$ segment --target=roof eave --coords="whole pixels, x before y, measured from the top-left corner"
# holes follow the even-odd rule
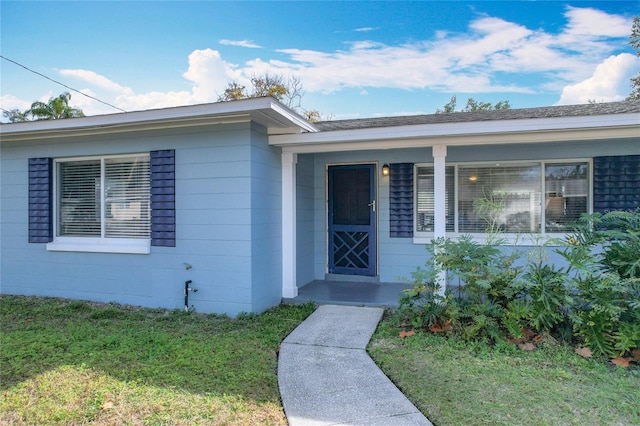
[[[265,127],[269,134],[286,134],[306,132],[316,132],[317,128],[293,111],[272,98],[265,97],[234,101],[158,109],[60,120],[47,120],[0,125],[0,135],[3,140],[22,140],[49,137],[64,137],[70,135],[86,135],[151,130],[161,128],[174,128],[253,121]]]
[[[347,150],[403,148],[439,145],[460,145],[548,142],[567,140],[582,140],[590,138],[625,138],[640,137],[640,119],[636,113],[631,114],[616,114],[596,116],[580,116],[552,118],[470,122],[429,124],[330,131],[293,135],[271,136],[270,144],[281,147],[285,151],[302,153],[309,152],[343,151]]]

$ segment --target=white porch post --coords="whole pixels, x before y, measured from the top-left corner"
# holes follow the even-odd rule
[[[434,168],[434,239],[442,238],[446,237],[446,174],[445,167],[446,165],[447,145],[437,145],[433,146]],[[446,284],[446,272],[442,271],[438,277],[440,285],[440,294],[444,295]]]
[[[288,152],[283,152],[281,157],[282,163],[282,297],[287,298],[292,298],[298,296],[298,289],[296,283],[296,172],[297,154]]]

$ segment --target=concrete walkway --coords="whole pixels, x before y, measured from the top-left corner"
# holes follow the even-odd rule
[[[431,424],[380,370],[368,355],[365,349],[382,316],[383,308],[322,305],[282,342],[279,354],[278,369],[279,386],[285,412],[290,426],[313,425],[390,425],[397,426],[408,425],[415,426]]]

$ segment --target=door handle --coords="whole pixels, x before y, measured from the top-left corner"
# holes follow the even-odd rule
[[[373,208],[373,211],[375,214],[376,210],[376,202],[374,199],[372,202],[368,204],[368,206]]]

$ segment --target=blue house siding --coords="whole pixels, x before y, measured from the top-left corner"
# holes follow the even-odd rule
[[[2,214],[0,275],[3,293],[63,297],[155,307],[182,308],[184,304],[184,282],[191,279],[198,292],[190,295],[190,305],[200,312],[218,312],[233,315],[267,309],[268,304],[280,297],[280,264],[274,253],[279,253],[280,241],[273,237],[275,228],[280,231],[280,195],[279,154],[266,146],[264,130],[258,129],[259,137],[251,136],[257,131],[248,123],[199,127],[195,130],[162,130],[102,136],[11,142],[3,141],[1,178],[2,184]],[[47,251],[46,244],[29,244],[29,158],[48,158],[135,153],[153,151],[175,151],[175,247],[151,245],[149,255]],[[252,227],[252,209],[257,203],[263,206],[262,211],[270,223],[263,236],[257,235]],[[252,244],[252,237],[261,238],[260,244],[270,241],[279,250],[269,250],[264,259],[252,260],[256,245]],[[259,295],[252,290],[257,274],[266,264],[271,268],[263,280],[269,280],[270,287],[261,283],[263,294]],[[259,157],[267,157],[268,171],[260,171],[251,164]],[[254,147],[263,144],[270,154],[255,156]],[[265,175],[252,180],[251,171]]]
[[[265,130],[255,125],[251,134],[251,212],[250,216],[251,224],[251,285],[252,291],[251,300],[253,311],[262,311],[280,303],[282,296],[282,192],[281,155],[280,149],[269,146]]]
[[[314,228],[316,223],[314,203],[314,154],[298,155],[298,161],[296,171],[296,214],[297,239],[296,256],[297,264],[296,285],[300,287],[314,280],[316,276],[314,262],[315,237]]]

